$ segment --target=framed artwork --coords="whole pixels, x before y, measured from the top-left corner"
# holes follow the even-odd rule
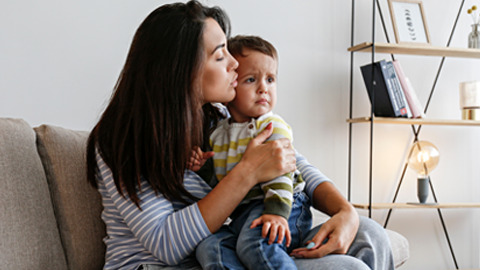
[[[430,44],[429,34],[424,13],[423,5],[421,0],[388,0],[389,7],[395,36],[397,44],[398,43]]]

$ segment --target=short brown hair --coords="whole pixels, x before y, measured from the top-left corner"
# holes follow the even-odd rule
[[[233,37],[228,40],[228,49],[232,56],[239,56],[246,57],[243,53],[244,49],[248,49],[260,52],[273,58],[278,61],[278,55],[276,50],[274,46],[269,42],[260,37],[256,36],[240,35],[236,35],[238,36]]]

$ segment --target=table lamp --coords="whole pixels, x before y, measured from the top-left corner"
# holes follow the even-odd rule
[[[429,193],[429,173],[434,169],[435,169],[439,161],[439,152],[435,145],[430,142],[426,141],[416,141],[413,145],[410,151],[410,157],[408,162],[410,167],[416,171],[418,175],[417,180],[417,194],[420,204],[425,204]]]

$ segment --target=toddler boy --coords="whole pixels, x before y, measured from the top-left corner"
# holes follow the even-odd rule
[[[232,222],[226,227],[204,240],[197,248],[197,258],[204,269],[217,269],[218,266],[236,269],[236,265],[243,265],[249,269],[295,269],[295,264],[287,253],[300,245],[300,240],[311,227],[311,217],[309,200],[303,192],[305,184],[298,172],[283,175],[253,188],[232,215]],[[228,49],[240,64],[237,70],[238,75],[235,99],[226,105],[231,116],[220,121],[210,137],[210,143],[215,154],[213,158],[217,180],[221,181],[241,159],[249,141],[266,128],[269,124],[273,124],[273,133],[267,142],[282,138],[293,140],[291,128],[282,118],[272,112],[276,102],[278,60],[277,51],[268,41],[256,36],[237,36],[228,40]]]

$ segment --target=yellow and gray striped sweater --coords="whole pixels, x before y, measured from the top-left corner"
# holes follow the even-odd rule
[[[273,134],[269,137],[267,141],[271,141],[282,138],[287,138],[292,142],[293,140],[291,127],[279,116],[270,112],[255,119],[241,123],[233,123],[230,118],[222,119],[210,137],[210,144],[215,154],[213,158],[216,176],[219,181],[232,170],[235,165],[240,161],[250,140],[266,128],[269,123],[273,123]],[[283,216],[288,220],[290,214],[293,197],[293,193],[299,192],[304,189],[305,184],[298,171],[294,173],[289,173],[256,186],[248,193],[242,202],[244,204],[254,200],[263,198],[265,207],[264,214],[273,214]]]

